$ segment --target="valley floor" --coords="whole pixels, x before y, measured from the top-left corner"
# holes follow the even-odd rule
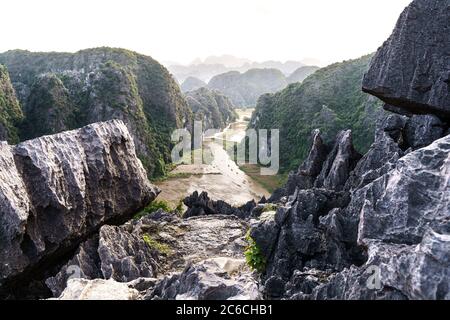
[[[224,130],[211,139],[204,142],[204,164],[182,164],[178,166],[170,172],[168,179],[154,183],[163,191],[158,195],[158,200],[163,200],[175,207],[182,199],[196,191],[207,191],[211,198],[215,200],[225,200],[229,203],[235,205],[241,205],[253,199],[257,201],[263,197],[270,195],[270,189],[274,187],[274,182],[267,182],[263,179],[258,180],[253,171],[251,176],[240,168],[230,157],[224,148],[223,143],[225,136],[227,141],[238,142],[245,136],[245,132],[252,109],[238,110],[239,120],[231,124]]]

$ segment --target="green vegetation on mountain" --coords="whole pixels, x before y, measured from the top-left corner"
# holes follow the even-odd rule
[[[274,94],[267,94],[260,97],[249,126],[258,129],[280,129],[280,161],[282,172],[296,168],[306,156],[310,146],[309,138],[312,130],[316,128],[320,128],[326,141],[330,142],[338,131],[344,129],[352,128],[354,143],[359,152],[366,152],[373,141],[375,121],[381,109],[381,101],[360,91],[363,75],[368,68],[372,55],[368,55],[357,59],[337,63],[317,71],[300,83],[291,84],[283,90]]]
[[[11,143],[15,143],[18,142],[19,138],[17,126],[23,118],[23,114],[19,103],[17,99],[6,68],[0,64],[0,140],[6,140]]]
[[[9,51],[0,55],[0,63],[7,66],[11,79],[23,108],[25,119],[20,131],[20,139],[27,139],[78,127],[94,122],[115,119],[123,120],[133,136],[138,154],[149,173],[153,177],[164,175],[166,166],[170,161],[170,152],[173,145],[169,137],[174,129],[189,126],[192,120],[192,114],[177,84],[166,69],[150,57],[123,49],[107,48],[94,48],[73,53],[35,53],[19,50]]]
[[[193,91],[203,87],[206,87],[207,85],[206,83],[199,79],[194,77],[188,77],[181,85],[180,87],[183,93],[184,92]]]
[[[233,104],[225,95],[215,90],[210,90],[206,88],[200,88],[200,89],[186,93],[186,100],[194,115],[195,120],[203,122],[203,129],[223,129],[230,123],[235,121],[238,117]]]
[[[211,79],[208,84],[208,88],[214,89],[221,92],[231,99],[232,102],[238,107],[246,107],[255,106],[260,95],[267,93],[274,93],[286,87],[287,81],[283,73],[277,69],[251,69],[244,73],[241,73],[237,71],[232,71],[222,74],[216,76]]]
[[[315,66],[302,66],[297,69],[291,74],[287,78],[288,83],[290,84],[298,82],[301,82],[309,76],[319,69],[319,67]]]

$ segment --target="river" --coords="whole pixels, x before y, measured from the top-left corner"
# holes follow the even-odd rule
[[[168,179],[155,183],[162,191],[158,197],[158,200],[165,200],[173,206],[178,204],[180,200],[191,194],[195,191],[207,191],[210,197],[215,200],[223,200],[233,205],[241,205],[252,199],[258,200],[263,196],[270,196],[269,192],[262,186],[251,178],[239,168],[224,149],[222,140],[226,137],[230,141],[239,142],[244,138],[247,125],[253,109],[236,109],[239,116],[237,121],[231,124],[224,130],[215,136],[216,139],[205,139],[203,144],[204,152],[208,161],[204,164],[182,164],[177,166],[170,174]]]

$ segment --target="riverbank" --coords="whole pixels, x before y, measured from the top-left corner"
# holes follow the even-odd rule
[[[271,194],[264,186],[241,170],[231,158],[224,148],[224,141],[233,142],[238,142],[243,139],[252,110],[250,109],[236,109],[239,116],[239,120],[231,124],[225,129],[210,139],[205,139],[203,146],[203,153],[204,163],[198,164],[183,164],[179,165],[169,173],[166,179],[154,182],[162,191],[158,197],[158,201],[166,201],[169,205],[174,206],[178,205],[180,200],[191,194],[195,191],[207,191],[210,197],[215,200],[224,200],[233,205],[241,205],[253,199],[258,202],[263,196],[267,197]]]

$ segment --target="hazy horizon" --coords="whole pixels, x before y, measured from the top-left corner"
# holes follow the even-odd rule
[[[230,55],[257,62],[270,60],[287,61],[318,60],[322,66],[334,62],[355,58],[373,52],[387,39],[395,25],[399,15],[412,0],[380,0],[376,2],[369,0],[318,0],[314,1],[296,0],[229,0],[225,1],[197,0],[186,1],[178,0],[158,0],[147,2],[136,0],[65,1],[63,6],[58,0],[4,0],[2,4],[3,15],[0,24],[1,30],[8,30],[0,42],[0,52],[16,49],[35,51],[56,51],[73,52],[88,48],[104,46],[125,48],[148,55],[167,65],[173,63],[185,65],[212,56]]]

